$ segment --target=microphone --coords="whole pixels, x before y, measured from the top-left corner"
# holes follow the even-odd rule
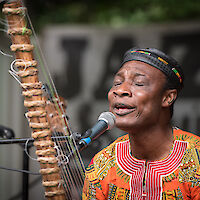
[[[82,139],[78,142],[78,149],[82,149],[81,150],[88,145],[94,140],[104,133],[107,129],[108,130],[112,129],[115,125],[115,120],[116,118],[114,114],[110,112],[104,112],[102,113],[101,113],[98,119],[98,121],[92,128],[88,130],[82,135]]]

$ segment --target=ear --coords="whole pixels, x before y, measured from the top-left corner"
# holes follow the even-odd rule
[[[172,105],[176,99],[177,97],[177,90],[175,89],[168,89],[170,90],[166,90],[163,96],[162,106],[164,107],[168,107]]]

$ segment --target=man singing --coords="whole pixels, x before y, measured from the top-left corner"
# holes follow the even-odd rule
[[[172,58],[159,50],[152,48],[141,49],[134,48],[129,50],[125,53],[121,67],[114,78],[113,85],[108,94],[110,111],[116,116],[116,126],[127,133],[94,156],[86,171],[86,176],[83,191],[83,199],[112,199],[123,200],[127,199],[134,200],[139,200],[182,199],[186,200],[191,199],[196,200],[200,200],[200,138],[191,133],[172,127],[171,122],[173,111],[173,106],[183,86],[184,78],[182,70],[179,64]]]

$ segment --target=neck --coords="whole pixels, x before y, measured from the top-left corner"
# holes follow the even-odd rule
[[[130,142],[131,146],[131,151],[132,155],[138,159],[151,160],[151,161],[155,160],[159,160],[167,156],[169,153],[172,147],[173,143],[173,138],[172,129],[170,125],[168,124],[169,125],[157,126],[153,127],[144,129],[140,129],[140,131],[134,132],[129,133]]]

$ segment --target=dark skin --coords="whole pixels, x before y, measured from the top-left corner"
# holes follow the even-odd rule
[[[172,129],[170,123],[171,119],[169,106],[173,103],[177,96],[177,89],[163,90],[166,82],[166,76],[159,70],[145,63],[138,61],[130,61],[125,63],[115,76],[113,85],[108,94],[108,96],[110,111],[114,113],[116,117],[116,126],[120,129],[127,132],[129,135],[132,155],[138,159],[143,159],[149,161],[160,160],[167,156],[171,150],[173,143]]]

